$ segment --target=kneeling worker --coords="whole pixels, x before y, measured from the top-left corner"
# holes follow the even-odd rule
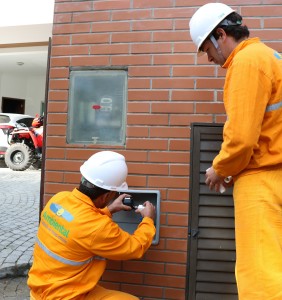
[[[127,260],[141,258],[150,246],[156,231],[154,224],[155,214],[155,208],[150,202],[146,201],[142,210],[136,210],[143,218],[135,232],[131,235],[120,228],[112,219],[112,214],[122,210],[131,210],[131,207],[124,205],[122,201],[126,194],[118,195],[119,190],[127,190],[126,178],[128,174],[124,156],[112,151],[101,151],[91,156],[80,168],[82,178],[79,187],[70,192],[60,192],[49,200],[42,213],[34,250],[34,259],[33,264],[29,272],[28,285],[31,291],[31,299],[41,300],[68,299],[84,300],[114,299],[133,300],[138,298],[129,294],[103,288],[98,283],[106,267],[106,259],[117,260]]]

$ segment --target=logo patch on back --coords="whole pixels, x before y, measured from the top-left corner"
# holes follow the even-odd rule
[[[69,222],[71,222],[72,221],[74,217],[66,210],[60,205],[53,203],[50,206],[50,210],[59,217],[61,217]]]

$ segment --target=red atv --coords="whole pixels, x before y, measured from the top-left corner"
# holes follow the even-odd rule
[[[5,156],[5,162],[7,166],[11,169],[15,171],[23,171],[27,169],[32,165],[33,167],[37,169],[41,168],[42,158],[43,132],[43,116],[36,116],[32,123],[32,127],[17,126],[8,132],[7,136],[8,142],[10,145],[6,151]]]

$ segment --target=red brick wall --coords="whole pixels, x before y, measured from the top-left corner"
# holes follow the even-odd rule
[[[108,287],[127,291],[145,299],[184,299],[186,275],[189,195],[190,123],[195,122],[224,122],[225,116],[222,101],[222,90],[225,72],[221,68],[208,63],[206,57],[197,57],[188,32],[188,21],[198,6],[209,2],[207,1],[166,0],[67,1],[63,0],[56,0],[55,7],[48,103],[47,143],[44,185],[44,203],[56,192],[74,189],[80,179],[79,168],[83,161],[96,151],[103,149],[112,149],[125,155],[129,168],[128,182],[131,189],[156,189],[161,191],[161,215],[160,242],[158,246],[152,246],[142,261],[109,262],[108,269],[102,278]],[[69,70],[70,66],[128,66],[128,106],[126,143],[125,147],[68,145],[66,141],[66,128],[68,104]],[[282,52],[282,3],[278,0],[252,0],[238,1],[227,0],[223,2],[232,6],[245,17],[245,21],[254,36],[259,36],[268,44]]]

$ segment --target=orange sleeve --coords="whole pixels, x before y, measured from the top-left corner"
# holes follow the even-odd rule
[[[255,150],[258,150],[258,142],[262,128],[261,128],[267,103],[270,97],[271,89],[271,81],[264,73],[258,61],[249,57],[240,56],[238,59],[234,60],[227,73],[224,89],[224,102],[227,115],[227,120],[224,126],[223,135],[223,141],[220,152],[215,158],[213,162],[213,167],[217,175],[224,177],[231,176],[235,176],[247,167]]]
[[[145,217],[132,235],[127,232],[123,231],[117,224],[109,219],[102,221],[105,223],[100,227],[99,232],[95,231],[94,237],[92,241],[92,250],[94,254],[108,259],[117,260],[125,260],[141,258],[144,254],[151,244],[156,231],[153,220],[151,218]]]

